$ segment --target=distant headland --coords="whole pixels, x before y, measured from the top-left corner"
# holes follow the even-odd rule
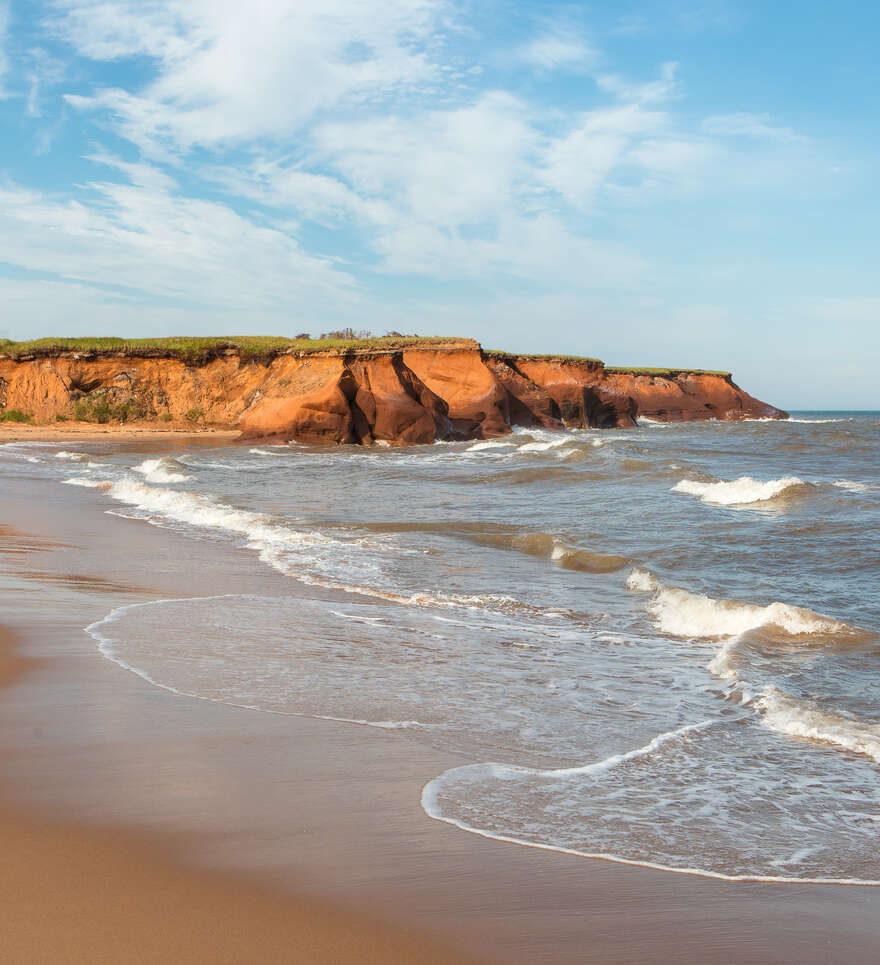
[[[86,423],[160,429],[215,428],[239,431],[242,439],[276,437],[313,443],[424,444],[440,440],[489,438],[510,432],[512,426],[550,428],[606,428],[635,426],[640,418],[666,422],[787,418],[785,411],[751,397],[734,383],[729,372],[707,370],[609,367],[597,359],[556,355],[530,355],[485,350],[475,339],[390,335],[378,338],[346,329],[323,336],[130,339],[107,338],[45,339],[23,342],[0,340],[0,422],[51,425]]]

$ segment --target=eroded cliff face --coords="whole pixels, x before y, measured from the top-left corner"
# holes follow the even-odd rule
[[[786,414],[749,396],[727,376],[683,371],[651,374],[608,368],[596,360],[484,353],[475,341],[436,347],[278,355],[265,361],[242,360],[234,350],[198,366],[173,358],[64,354],[24,359],[0,358],[0,409],[24,411],[40,422],[68,419],[197,422],[240,428],[243,439],[278,437],[309,442],[418,444],[443,439],[485,438],[505,434],[515,425],[551,428],[622,427],[635,425],[640,416],[665,421],[705,419],[784,418]]]

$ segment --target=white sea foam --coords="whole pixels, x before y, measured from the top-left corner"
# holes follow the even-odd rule
[[[781,423],[814,424],[824,424],[850,422],[852,418],[813,418],[815,419],[805,418],[791,417],[786,420],[781,420]]]
[[[577,441],[571,436],[566,435],[553,438],[543,441],[536,441],[523,444],[519,448],[519,452],[543,452],[574,444]]]
[[[661,427],[668,427],[671,423],[664,421],[652,419],[642,415],[637,416],[637,423],[639,426],[643,425],[654,428]]]
[[[170,484],[184,482],[189,480],[193,477],[175,470],[182,469],[183,465],[173,458],[163,457],[156,459],[149,459],[134,467],[134,471],[144,475],[146,481],[151,483]]]
[[[507,439],[493,440],[477,442],[467,448],[466,452],[496,451],[497,450],[515,448],[517,447],[517,443]]]
[[[871,488],[867,483],[842,479],[833,482],[832,485],[837,488],[850,492],[857,493],[861,493],[868,492]]]
[[[476,783],[495,780],[509,781],[533,778],[548,782],[557,779],[579,778],[609,771],[628,761],[655,753],[667,744],[714,725],[712,721],[703,721],[660,734],[645,746],[579,767],[550,770],[542,770],[491,763],[467,765],[450,769],[425,785],[421,797],[421,806],[429,817],[485,838],[521,846],[626,865],[725,881],[781,882],[807,884],[862,885],[879,886],[880,880],[864,878],[820,877],[797,877],[757,874],[730,874],[692,866],[679,866],[653,861],[625,857],[611,853],[582,850],[491,831],[445,813],[440,800],[445,789],[462,779]]]
[[[653,592],[659,588],[660,584],[656,577],[648,571],[637,566],[629,574],[625,582],[626,588],[633,592]]]
[[[266,713],[282,713],[288,716],[302,716],[325,720],[373,727],[386,730],[417,728],[424,727],[418,720],[372,720],[313,714],[299,714],[293,711],[279,711],[249,703],[242,703],[180,689],[157,679],[141,668],[125,660],[118,652],[117,641],[110,636],[107,628],[132,611],[147,607],[186,602],[210,602],[238,597],[238,594],[223,594],[218,596],[189,598],[170,598],[126,605],[113,610],[104,617],[83,629],[96,641],[100,653],[109,660],[154,686],[177,695],[249,710],[259,710]]]
[[[73,477],[63,481],[65,485],[70,485],[88,488],[109,490],[111,485],[109,482],[80,477]]]
[[[82,462],[88,462],[90,457],[86,453],[74,452],[62,450],[55,454],[55,458],[69,461]]]
[[[763,606],[735,600],[715,599],[705,595],[692,593],[681,588],[665,586],[650,572],[637,568],[631,572],[626,582],[627,588],[633,592],[653,593],[654,597],[647,607],[660,631],[684,639],[733,637],[764,626],[772,625],[792,635],[853,633],[853,629],[845,624],[807,609],[779,602]]]
[[[788,476],[766,481],[757,480],[747,475],[732,481],[721,481],[709,483],[685,479],[676,484],[671,491],[697,496],[705,503],[726,506],[745,505],[777,498],[788,490],[806,485],[800,477]]]
[[[880,764],[880,723],[855,720],[824,710],[814,702],[793,697],[774,686],[767,686],[750,702],[762,717],[765,726],[779,733],[833,745],[849,751],[867,756]]]
[[[238,509],[222,503],[210,496],[199,493],[184,492],[151,486],[136,480],[123,479],[109,484],[108,492],[115,499],[143,510],[162,514],[165,518],[203,528],[218,529],[243,536],[252,542],[281,543],[308,545],[335,542],[317,533],[309,533],[274,524],[268,516],[250,511]]]
[[[880,723],[859,721],[826,711],[813,702],[793,697],[773,685],[757,689],[742,677],[736,666],[736,658],[744,633],[762,626],[772,625],[792,635],[851,635],[858,632],[848,625],[806,609],[776,602],[764,607],[732,600],[719,600],[661,584],[649,571],[635,569],[626,582],[630,591],[654,593],[654,597],[648,607],[660,631],[684,638],[726,638],[706,668],[715,676],[734,683],[742,702],[758,713],[766,727],[780,734],[814,740],[867,756],[880,763]]]
[[[217,530],[244,537],[251,548],[257,550],[262,562],[306,584],[384,600],[407,606],[528,613],[551,619],[566,617],[566,613],[557,609],[532,605],[503,594],[476,594],[468,595],[433,592],[400,593],[377,586],[366,586],[327,576],[322,566],[330,556],[337,555],[347,569],[354,548],[388,550],[368,539],[338,540],[315,531],[301,531],[273,521],[270,516],[229,506],[208,495],[150,486],[138,480],[126,478],[114,482],[89,479],[68,479],[68,484],[104,490],[118,501],[163,518],[201,528]],[[382,580],[381,570],[374,574]]]

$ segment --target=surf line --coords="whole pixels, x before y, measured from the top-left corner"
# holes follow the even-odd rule
[[[273,597],[256,594],[242,594],[229,593],[202,597],[165,598],[120,606],[112,610],[102,618],[82,629],[96,642],[98,651],[103,657],[155,687],[178,696],[248,711],[308,719],[316,719],[386,730],[396,730],[424,727],[422,723],[414,720],[394,721],[373,721],[267,708],[254,704],[239,703],[182,690],[161,682],[142,669],[126,661],[114,651],[113,646],[117,641],[101,633],[100,628],[118,622],[127,612],[142,608],[177,603],[204,602],[227,599],[248,599],[263,600],[292,599],[287,597]]]
[[[465,765],[450,769],[427,783],[422,789],[421,806],[428,817],[490,840],[519,846],[658,871],[730,882],[743,882],[880,887],[880,880],[813,877],[809,878],[747,874],[731,875],[706,869],[677,867],[647,860],[633,859],[602,852],[590,852],[537,842],[493,832],[473,826],[462,820],[444,815],[438,801],[442,783],[457,772],[488,769],[550,778],[602,772],[613,768],[622,763],[651,753],[664,744],[688,733],[706,729],[721,722],[716,720],[704,720],[659,735],[642,747],[578,767],[547,770],[491,763]]]

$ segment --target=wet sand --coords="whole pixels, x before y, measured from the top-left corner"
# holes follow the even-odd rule
[[[16,442],[34,442],[107,441],[121,442],[157,439],[162,441],[195,439],[202,440],[209,438],[220,444],[227,441],[235,441],[241,433],[238,429],[209,427],[201,428],[175,423],[143,423],[105,424],[69,422],[55,425],[33,425],[14,423],[0,423],[0,444]]]
[[[141,839],[118,829],[91,830],[33,818],[6,807],[0,809],[0,852],[3,856],[0,878],[0,905],[3,909],[2,958],[6,963],[185,962],[219,963],[308,961],[318,963],[444,963],[477,961],[446,949],[435,939],[372,921],[360,914],[306,897],[292,897],[238,876],[181,868],[165,842]],[[9,686],[18,678],[40,664],[21,655],[10,632],[0,628],[0,687]]]
[[[20,940],[35,942],[32,923],[50,918],[81,929],[63,948],[50,947],[45,961],[200,961],[160,947],[138,958],[120,957],[101,928],[106,905],[120,904],[118,924],[123,942],[141,926],[147,941],[173,936],[175,914],[193,902],[194,931],[183,914],[179,942],[204,934],[204,954],[214,961],[347,961],[339,945],[275,959],[253,944],[265,930],[276,935],[284,956],[284,914],[332,942],[352,940],[357,961],[368,961],[360,935],[375,934],[377,961],[443,961],[478,955],[505,962],[577,962],[788,963],[875,962],[880,933],[880,889],[724,883],[542,852],[479,838],[427,819],[418,804],[423,783],[460,761],[400,734],[312,719],[264,714],[178,696],[158,689],[101,657],[82,628],[119,605],[166,597],[242,592],[294,595],[305,590],[289,579],[259,568],[244,550],[232,575],[208,544],[104,513],[106,505],[90,492],[34,482],[0,496],[0,518],[30,537],[7,540],[17,552],[1,554],[0,623],[13,624],[23,653],[40,661],[6,688],[0,708],[0,742],[7,806],[19,815],[5,845],[7,854],[31,855],[35,878],[4,872],[4,887],[25,911]],[[212,945],[217,920],[233,935]],[[66,872],[53,859],[77,852]],[[83,881],[113,883],[90,894]],[[238,919],[228,910],[238,902],[245,911]],[[217,957],[223,946],[239,957]]]

